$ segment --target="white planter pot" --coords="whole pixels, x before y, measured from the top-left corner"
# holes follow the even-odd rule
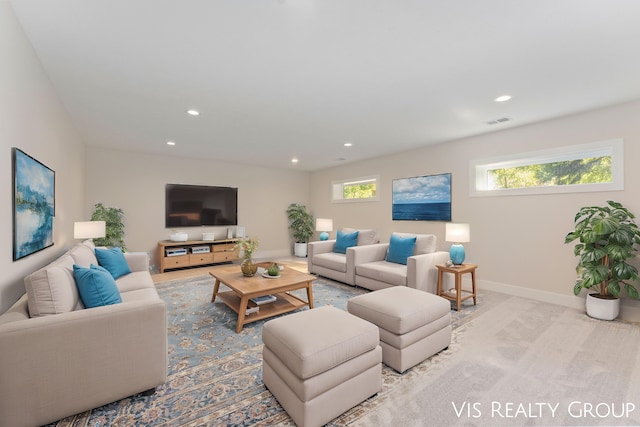
[[[294,255],[297,257],[303,257],[303,258],[307,256],[307,243],[295,243],[294,246]]]
[[[620,310],[620,298],[615,298],[611,299],[599,298],[592,295],[599,295],[597,294],[588,294],[586,300],[586,312],[590,317],[602,320],[613,320],[618,317]]]

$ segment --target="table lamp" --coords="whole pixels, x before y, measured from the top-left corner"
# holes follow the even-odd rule
[[[102,238],[106,236],[106,225],[105,221],[86,221],[82,222],[74,222],[74,239],[83,239]]]
[[[329,232],[333,231],[333,223],[332,219],[316,218],[316,230],[321,232],[319,236],[320,240],[325,241],[323,240],[328,240],[329,236]]]
[[[445,240],[449,242],[453,242],[450,249],[450,258],[454,265],[460,265],[464,262],[465,256],[465,251],[463,245],[460,243],[465,243],[470,241],[470,233],[469,224],[455,223],[446,223],[446,231]]]

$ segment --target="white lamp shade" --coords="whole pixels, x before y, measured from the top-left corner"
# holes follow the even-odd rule
[[[446,227],[445,240],[449,242],[460,243],[465,243],[470,241],[470,231],[469,224],[457,223],[446,223]]]
[[[332,219],[318,218],[316,218],[316,231],[327,232],[333,231],[333,223]]]
[[[105,221],[86,221],[82,222],[74,222],[74,239],[81,239],[100,238],[105,237],[106,233],[106,225]]]

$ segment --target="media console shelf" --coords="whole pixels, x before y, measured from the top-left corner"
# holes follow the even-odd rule
[[[192,240],[179,242],[168,240],[158,241],[158,255],[160,267],[160,273],[164,273],[166,270],[194,266],[220,263],[238,260],[238,253],[232,250],[235,245],[235,239],[225,239],[227,240],[205,241]],[[176,255],[168,255],[171,251],[175,251],[180,249],[185,249]],[[198,253],[198,249],[204,250]]]

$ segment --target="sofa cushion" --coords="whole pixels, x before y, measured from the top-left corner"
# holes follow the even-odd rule
[[[400,286],[407,286],[407,267],[406,265],[384,261],[378,261],[356,265],[356,275],[393,285]]]
[[[97,265],[98,263],[93,249],[86,244],[81,243],[76,245],[67,252],[73,259],[75,264],[85,268],[89,268],[91,264]]]
[[[408,257],[413,255],[416,242],[416,236],[408,237],[402,237],[392,233],[386,257],[386,261],[406,265]]]
[[[357,246],[357,240],[359,232],[357,231],[350,233],[345,233],[341,230],[338,230],[336,242],[334,246],[334,252],[339,253],[346,254],[346,250],[348,247]]]
[[[85,307],[90,308],[121,303],[122,300],[114,279],[108,271],[102,267],[92,264],[89,269],[76,265],[73,266],[74,275],[80,295]]]
[[[355,229],[344,227],[343,232],[348,234],[353,232],[358,231],[357,246],[369,245],[372,244],[379,243],[379,238],[378,234],[375,230],[371,229]]]
[[[124,294],[133,291],[141,289],[156,289],[151,276],[147,271],[135,271],[131,273],[123,276],[122,276],[116,280],[116,284],[122,296],[124,302]]]
[[[114,279],[117,279],[122,276],[131,273],[131,271],[128,265],[122,250],[118,247],[114,247],[109,249],[105,249],[95,248],[95,255],[99,265],[105,268],[111,274]]]
[[[416,241],[414,249],[413,255],[432,253],[436,251],[436,246],[437,240],[435,235],[431,234],[423,234],[401,233],[395,232],[391,235],[396,235],[400,237],[416,237]]]
[[[70,255],[63,255],[62,257],[39,270],[25,277],[24,282],[28,300],[29,316],[36,317],[69,312],[82,307],[77,288],[74,280],[72,268],[74,261]]]
[[[330,252],[313,256],[313,263],[318,266],[327,268],[328,269],[345,273],[347,268],[346,255],[339,253]]]

